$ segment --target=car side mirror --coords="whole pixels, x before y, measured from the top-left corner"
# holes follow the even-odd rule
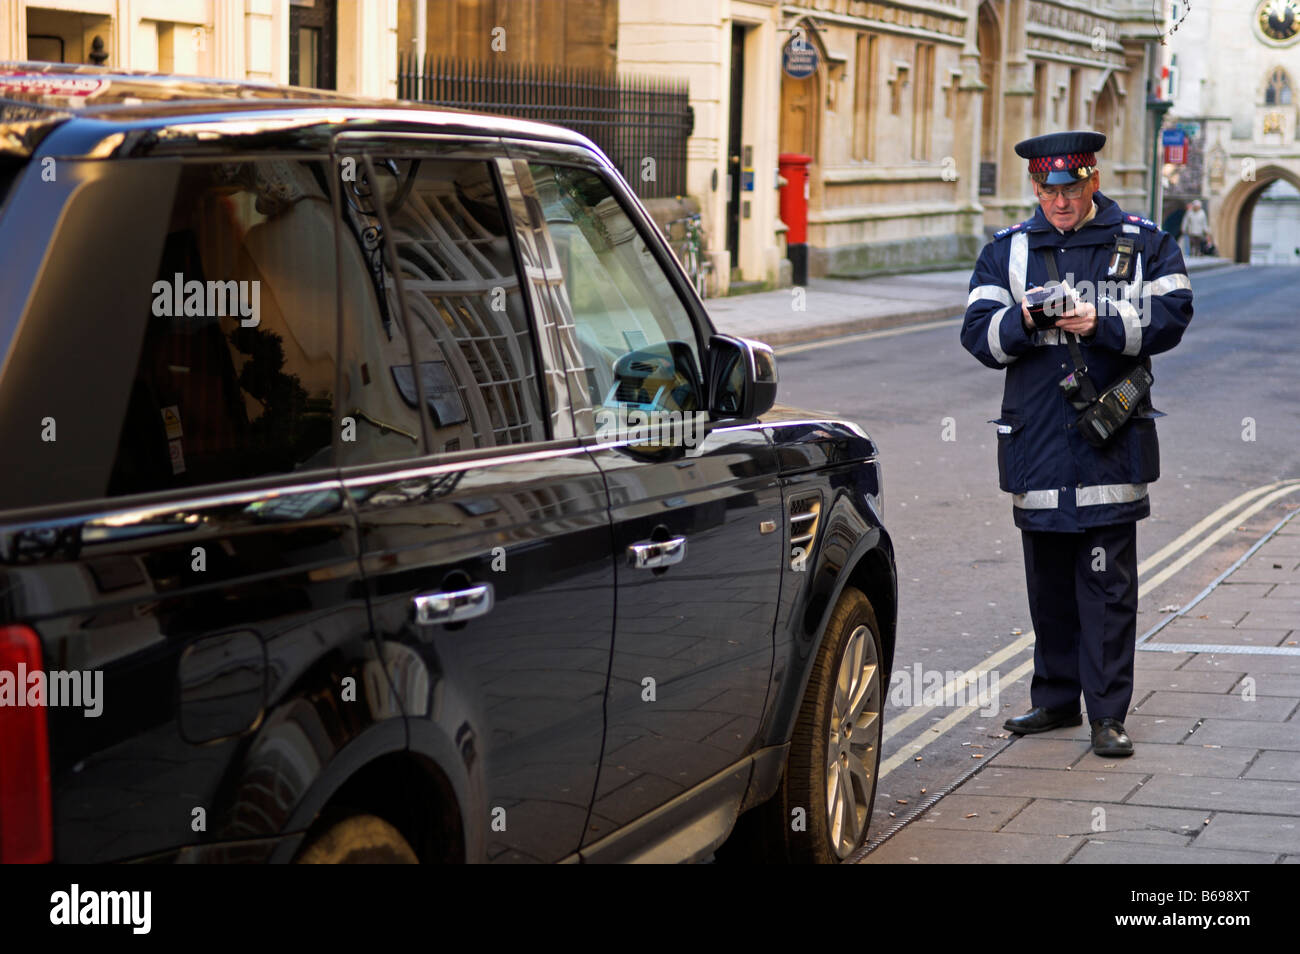
[[[775,356],[771,347],[759,341],[724,335],[714,335],[710,338],[707,359],[707,373],[710,412],[719,416],[746,419],[756,418],[771,408],[776,400],[778,380]]]

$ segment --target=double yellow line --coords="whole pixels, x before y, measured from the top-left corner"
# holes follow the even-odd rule
[[[1284,497],[1300,491],[1300,479],[1289,479],[1257,487],[1240,495],[1217,509],[1151,556],[1139,564],[1139,600],[1185,567],[1244,521]],[[883,778],[903,763],[913,760],[917,754],[981,708],[976,706],[954,708],[948,716],[902,745],[898,752],[881,763],[879,776]],[[945,697],[975,683],[979,675],[1033,647],[1034,633],[1030,630],[947,683],[940,692]],[[883,729],[883,739],[887,741],[935,710],[935,706],[914,706],[887,722]],[[999,676],[999,690],[1033,672],[1033,662],[1031,658],[1004,676]],[[1174,557],[1172,561],[1153,576],[1149,576],[1152,570]]]

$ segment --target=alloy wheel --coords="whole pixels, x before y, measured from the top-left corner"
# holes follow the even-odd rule
[[[870,809],[877,766],[882,706],[881,675],[872,630],[861,624],[849,636],[839,665],[830,715],[826,764],[826,802],[828,829],[832,845],[838,857],[845,858],[859,845]]]

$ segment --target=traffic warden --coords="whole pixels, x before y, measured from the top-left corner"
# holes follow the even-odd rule
[[[1006,370],[1001,416],[996,422],[1000,488],[1012,495],[1014,521],[1021,531],[1030,613],[1036,636],[1030,712],[1006,721],[1006,728],[1021,735],[1081,724],[1080,693],[1091,724],[1093,751],[1109,758],[1133,753],[1123,721],[1132,695],[1138,592],[1135,522],[1150,515],[1148,488],[1159,476],[1156,412],[1150,402],[1150,356],[1176,347],[1192,317],[1192,294],[1182,255],[1174,238],[1143,217],[1127,213],[1100,192],[1096,154],[1105,144],[1104,134],[1076,131],[1038,136],[1016,144],[1016,153],[1027,161],[1039,207],[1029,220],[1001,229],[984,248],[974,270],[960,338],[965,348],[987,367]],[[1039,299],[1070,290],[1068,298],[1035,308]]]

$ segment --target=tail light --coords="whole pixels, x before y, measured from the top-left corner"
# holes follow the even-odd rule
[[[0,626],[0,863],[42,863],[52,860],[52,830],[51,791],[46,714],[44,705],[27,706],[27,675],[43,669],[41,647],[38,635],[29,626]]]

